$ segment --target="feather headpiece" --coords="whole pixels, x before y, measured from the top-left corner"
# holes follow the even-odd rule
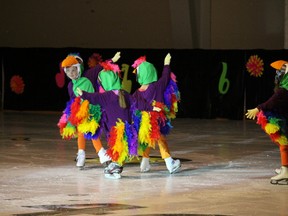
[[[146,56],[141,56],[141,57],[134,61],[133,65],[132,66],[133,68],[137,68],[141,63],[146,61]]]
[[[103,71],[113,71],[115,73],[120,73],[121,71],[118,65],[113,63],[111,63],[113,62],[109,60],[109,61],[102,62],[100,63],[103,68],[102,72]]]

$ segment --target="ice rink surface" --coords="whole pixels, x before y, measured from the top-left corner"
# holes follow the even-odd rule
[[[275,175],[274,170],[280,167],[280,157],[278,148],[254,121],[250,120],[200,119],[178,118],[172,122],[173,129],[167,138],[172,157],[181,160],[182,166],[180,173],[169,174],[157,148],[151,151],[151,171],[147,173],[140,173],[140,158],[136,158],[125,164],[121,179],[116,180],[104,178],[103,168],[99,161],[91,142],[87,142],[86,154],[87,158],[85,167],[82,171],[76,167],[74,161],[77,150],[76,140],[61,140],[57,126],[61,113],[55,112],[25,112],[4,111],[0,113],[0,174],[0,215],[114,215],[144,215],[148,216],[175,215],[210,216],[214,215],[257,216],[275,215],[288,216],[288,185],[270,185],[270,178]],[[106,142],[102,136],[103,145],[106,146]]]

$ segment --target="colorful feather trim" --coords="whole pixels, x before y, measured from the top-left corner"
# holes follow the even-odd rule
[[[272,112],[266,112],[260,111],[257,116],[257,122],[255,123],[259,124],[266,134],[268,134],[272,141],[278,145],[288,145],[287,134],[287,128],[286,119]]]
[[[141,123],[142,115],[141,111],[139,110],[134,110],[132,117],[133,125],[133,129],[134,129],[136,134],[135,136],[138,141],[138,135]],[[147,148],[147,144],[146,143],[142,143],[137,141],[138,145],[138,155],[142,155],[146,148]]]
[[[150,112],[150,118],[151,130],[150,134],[151,144],[149,146],[155,149],[155,145],[158,140],[160,139],[161,135],[159,123],[158,124],[158,119],[159,113],[155,112]]]
[[[138,142],[141,143],[142,143],[148,146],[153,146],[151,140],[151,134],[150,136],[152,127],[151,129],[150,117],[149,112],[145,111],[142,111],[141,114],[141,120],[139,129],[138,134]]]
[[[164,93],[164,103],[167,107],[168,109],[166,113],[166,114],[169,119],[173,119],[176,118],[176,114],[178,111],[178,104],[180,101],[180,93],[178,88],[175,74],[171,72],[170,78],[171,76],[171,78],[168,85],[167,86]]]
[[[81,99],[80,97],[76,97],[72,104],[71,105],[71,109],[70,107],[71,113],[71,114],[68,118],[69,122],[71,122],[71,124],[76,126],[77,125],[81,122],[80,121],[82,120],[77,118],[77,113],[79,110],[81,106]]]
[[[129,152],[129,156],[138,156],[138,148],[137,133],[133,125],[128,124],[128,122],[125,122],[125,132],[127,139]]]
[[[98,105],[92,105],[86,100],[82,101],[80,97],[76,97],[78,98],[73,99],[68,102],[66,107],[57,125],[60,130],[60,134],[63,139],[67,139],[76,138],[78,131],[83,133],[86,139],[96,139],[100,136],[101,132],[101,115],[102,117],[101,107]]]
[[[113,126],[111,130],[108,137],[108,144],[107,155],[111,156],[112,161],[116,162],[121,165],[131,157],[137,155],[137,144],[133,127],[127,122],[124,123],[121,119],[118,119],[118,121],[114,127]]]
[[[77,134],[76,127],[75,127],[72,125],[68,123],[62,130],[61,133],[63,139],[69,139],[76,138],[77,136]]]
[[[163,135],[167,135],[172,127],[170,123],[170,120],[166,118],[165,111],[164,111],[166,106],[162,103],[157,102],[153,102],[153,105],[162,109],[163,110],[159,112],[153,111],[148,112],[146,111],[140,111],[138,110],[134,111],[132,119],[133,119],[133,125],[135,130],[138,134],[138,154],[141,156],[147,147],[155,148],[155,146],[161,137]]]

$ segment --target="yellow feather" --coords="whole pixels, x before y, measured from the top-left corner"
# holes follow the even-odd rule
[[[151,144],[151,140],[150,136],[151,130],[150,116],[148,112],[144,111],[142,111],[142,116],[139,130],[138,141],[141,143],[147,143],[149,145]]]
[[[94,119],[92,119],[89,123],[89,132],[93,133],[91,134],[94,135],[95,134],[99,126],[99,123]]]
[[[123,150],[123,143],[122,143],[124,127],[124,124],[120,119],[118,123],[117,121],[115,128],[116,128],[116,134],[117,132],[115,143],[113,147],[113,153],[117,152],[120,155]]]
[[[93,136],[96,132],[96,131],[99,127],[99,123],[94,119],[90,120],[92,121],[88,121],[86,120],[80,123],[77,128],[80,132],[84,133],[88,133],[90,132]]]
[[[288,145],[288,141],[286,137],[282,135],[281,137],[280,135],[280,138],[276,140],[280,145]]]
[[[280,130],[279,126],[273,125],[275,124],[267,123],[267,125],[266,125],[264,130],[265,130],[266,133],[270,135],[271,134],[273,134]]]
[[[123,145],[123,149],[121,150],[123,150],[119,155],[119,157],[117,161],[121,166],[128,157],[128,142],[125,140],[123,140],[122,145]]]
[[[71,136],[73,137],[76,131],[76,128],[72,127],[67,127],[63,129],[62,138],[64,139],[68,137],[72,137]]]
[[[88,121],[86,120],[82,122],[78,125],[77,130],[78,128],[78,132],[79,131],[82,133],[88,133],[89,131],[90,126]]]

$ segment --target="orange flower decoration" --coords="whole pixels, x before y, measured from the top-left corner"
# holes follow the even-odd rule
[[[101,55],[97,53],[93,53],[89,58],[88,61],[88,67],[91,68],[95,67],[95,66],[103,61],[102,58],[102,56]]]
[[[250,74],[250,76],[259,77],[263,74],[264,68],[263,69],[264,64],[262,59],[261,59],[256,55],[251,55],[249,59],[246,64],[246,68],[247,70]]]
[[[11,90],[17,94],[21,94],[25,91],[24,90],[25,85],[23,80],[21,76],[17,75],[15,75],[11,78],[10,83]]]

